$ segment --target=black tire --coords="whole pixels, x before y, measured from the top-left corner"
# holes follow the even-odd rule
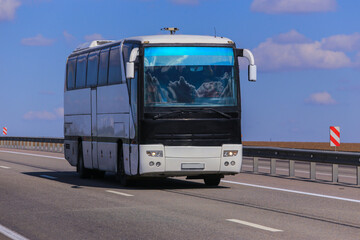
[[[118,143],[118,155],[117,172],[116,177],[117,181],[119,181],[121,185],[125,187],[130,185],[131,182],[129,178],[130,177],[125,174],[124,166],[123,155],[122,143],[120,140]]]
[[[80,142],[78,150],[78,158],[77,171],[79,174],[80,178],[84,179],[86,178],[90,178],[91,174],[91,171],[88,169],[84,167],[83,153],[82,150],[82,145]]]
[[[121,185],[125,187],[129,186],[131,185],[131,181],[128,176],[124,174],[120,174],[118,178],[120,182]]]
[[[218,186],[220,182],[221,178],[220,176],[206,176],[208,177],[204,177],[204,181],[207,186]]]
[[[93,173],[94,178],[101,179],[103,179],[105,175],[105,171],[97,170],[93,170],[92,175]]]

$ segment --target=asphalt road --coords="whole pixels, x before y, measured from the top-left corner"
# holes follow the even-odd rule
[[[12,235],[12,239],[328,239],[360,239],[360,188],[352,185],[342,185],[244,173],[225,178],[218,187],[207,187],[199,180],[186,181],[182,178],[150,181],[146,180],[136,182],[133,187],[123,188],[115,180],[114,176],[109,174],[103,179],[79,179],[74,169],[63,158],[62,154],[25,151],[10,154],[8,149],[0,149],[0,239],[7,239],[4,234]]]

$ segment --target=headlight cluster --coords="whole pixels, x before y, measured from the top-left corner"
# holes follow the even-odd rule
[[[159,150],[157,151],[146,151],[146,154],[151,157],[163,157],[163,151]]]
[[[223,157],[230,157],[237,156],[238,152],[238,150],[224,150],[223,155]]]

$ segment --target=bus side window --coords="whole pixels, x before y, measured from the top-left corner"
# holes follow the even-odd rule
[[[108,72],[109,53],[109,49],[103,49],[100,53],[99,73],[98,76],[98,85],[105,85],[107,84]]]
[[[97,85],[99,61],[99,51],[91,53],[90,53],[88,57],[87,70],[87,76],[86,87],[93,87]]]
[[[86,73],[87,57],[87,53],[86,55],[82,55],[78,56],[76,70],[76,88],[83,88],[85,87],[86,77]]]
[[[111,48],[110,54],[109,71],[109,84],[111,84],[120,83],[122,74],[121,74],[120,55],[120,49],[118,46],[116,47]]]
[[[74,89],[75,85],[75,77],[76,61],[76,57],[74,58],[68,59],[67,68],[67,90],[69,90]]]

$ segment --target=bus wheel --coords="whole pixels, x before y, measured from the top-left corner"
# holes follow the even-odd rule
[[[125,187],[130,185],[131,183],[131,181],[127,175],[123,173],[119,174],[117,174],[117,179],[120,183],[121,185]]]
[[[220,182],[221,178],[220,176],[205,176],[204,179],[205,184],[208,186],[218,186]]]
[[[84,162],[83,157],[82,146],[80,142],[79,147],[78,160],[77,167],[77,171],[79,174],[80,178],[88,178],[92,175],[91,174],[90,170],[84,167]]]
[[[93,176],[98,179],[103,179],[105,175],[105,171],[97,170],[93,170]]]

